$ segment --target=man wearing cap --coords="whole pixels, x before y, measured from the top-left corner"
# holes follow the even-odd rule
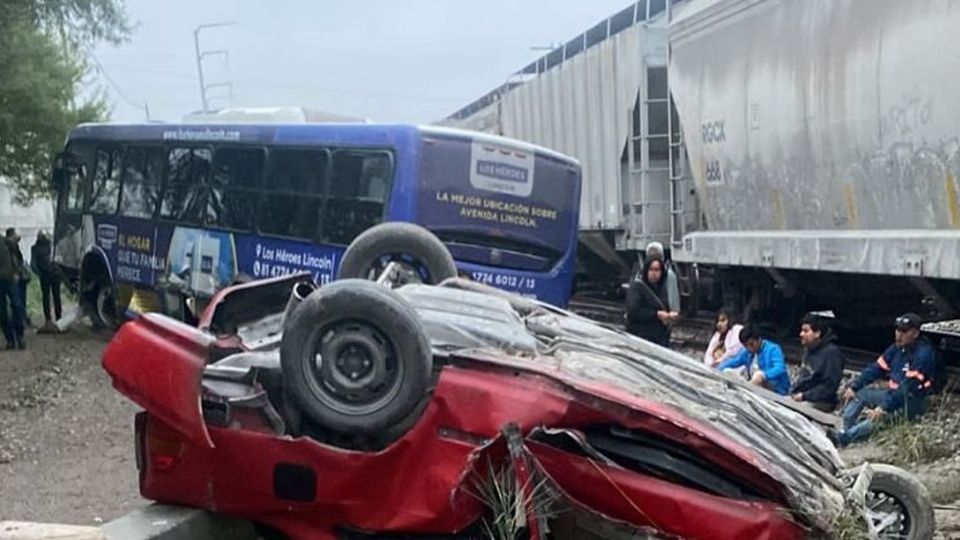
[[[936,359],[933,347],[928,340],[920,335],[921,318],[916,313],[906,313],[895,320],[895,342],[844,391],[843,399],[847,404],[843,411],[844,429],[835,434],[835,442],[841,446],[868,438],[877,424],[887,417],[902,415],[911,422],[925,412],[927,397],[933,385],[933,377],[936,372]],[[877,388],[868,386],[879,379],[887,379],[887,388]]]

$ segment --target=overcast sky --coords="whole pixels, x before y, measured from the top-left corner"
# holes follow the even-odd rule
[[[204,61],[207,84],[233,82],[233,106],[294,105],[380,121],[428,122],[440,119],[504,82],[508,76],[544,53],[530,48],[564,42],[630,4],[629,0],[358,0],[343,1],[308,0],[127,0],[128,13],[138,25],[130,43],[117,47],[99,46],[94,57],[103,70],[94,76],[112,101],[114,121],[143,121],[147,103],[152,120],[178,121],[185,113],[201,108],[192,30],[201,24],[223,21],[236,21],[236,26],[206,29],[200,33],[201,50],[228,50],[230,59],[211,54]],[[209,90],[211,108],[230,105],[227,89]]]

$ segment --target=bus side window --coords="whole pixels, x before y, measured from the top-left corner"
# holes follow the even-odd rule
[[[83,189],[85,181],[87,177],[87,169],[86,164],[78,162],[68,164],[67,177],[69,184],[69,190],[66,203],[67,203],[66,211],[70,213],[81,213],[83,206]]]
[[[249,231],[252,227],[263,170],[265,158],[263,149],[257,148],[218,148],[214,154],[213,169],[213,176],[208,195],[205,223],[210,226],[243,231]]]
[[[164,149],[160,147],[146,147],[128,146],[124,157],[123,178],[123,184],[121,192],[120,213],[125,216],[150,219],[154,216],[159,200],[159,194],[165,156]]]
[[[329,155],[325,150],[274,149],[270,153],[264,187],[264,194],[258,214],[258,228],[261,233],[316,241],[320,216],[325,198],[324,184]]]
[[[385,205],[388,198],[393,176],[393,165],[390,153],[382,151],[356,150],[340,150],[333,153],[333,174],[331,178],[329,198],[324,212],[322,229],[326,240],[335,244],[348,244],[363,231],[383,221]]]
[[[121,164],[123,153],[122,149],[117,148],[111,149],[102,149],[97,150],[90,202],[90,213],[111,215],[116,213],[118,207],[120,192]]]
[[[212,155],[209,148],[170,148],[168,152],[168,171],[161,201],[161,218],[187,224],[200,225],[206,211],[207,201],[207,187],[209,180]]]
[[[89,169],[88,165],[94,149],[78,145],[72,145],[67,154],[65,165],[65,183],[61,188],[64,192],[65,198],[62,202],[61,211],[72,214],[80,214],[83,209],[85,188]]]
[[[60,191],[57,203],[57,212],[69,214],[81,214],[84,208],[84,196],[89,193],[90,172],[93,168],[96,152],[94,147],[87,143],[71,142],[64,153],[64,182],[59,187]]]

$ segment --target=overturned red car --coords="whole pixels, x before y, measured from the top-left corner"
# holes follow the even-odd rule
[[[339,281],[316,289],[305,274],[227,288],[211,301],[197,328],[151,313],[124,324],[108,347],[102,362],[118,390],[146,409],[135,419],[141,494],[150,500],[187,505],[250,519],[276,535],[297,538],[647,538],[777,539],[830,537],[849,515],[877,537],[925,539],[933,535],[933,509],[924,488],[906,473],[884,465],[847,470],[821,428],[796,411],[739,382],[723,378],[683,356],[550,306],[459,279],[450,255],[432,235],[411,225],[385,224],[372,236],[362,235],[345,254]]]

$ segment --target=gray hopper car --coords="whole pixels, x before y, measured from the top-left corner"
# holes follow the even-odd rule
[[[944,0],[640,0],[508,78],[505,84],[443,122],[536,142],[579,158],[584,169],[580,224],[582,284],[592,293],[618,290],[650,240],[665,243],[678,271],[687,311],[731,307],[743,316],[775,322],[786,330],[806,310],[830,310],[854,327],[889,327],[896,313],[912,309],[932,318],[947,318],[960,310],[960,101],[960,72],[952,68],[960,58],[960,3]]]
[[[960,4],[938,0],[694,0],[670,23],[670,84],[685,135],[690,167],[705,225],[704,230],[686,235],[673,257],[683,266],[718,277],[711,291],[746,304],[748,309],[798,296],[860,324],[890,325],[892,313],[905,309],[925,310],[932,317],[948,316],[960,308],[960,207],[957,200],[960,189],[960,72],[953,68],[960,59],[960,44],[955,35],[960,23]],[[750,288],[773,283],[776,293]]]

